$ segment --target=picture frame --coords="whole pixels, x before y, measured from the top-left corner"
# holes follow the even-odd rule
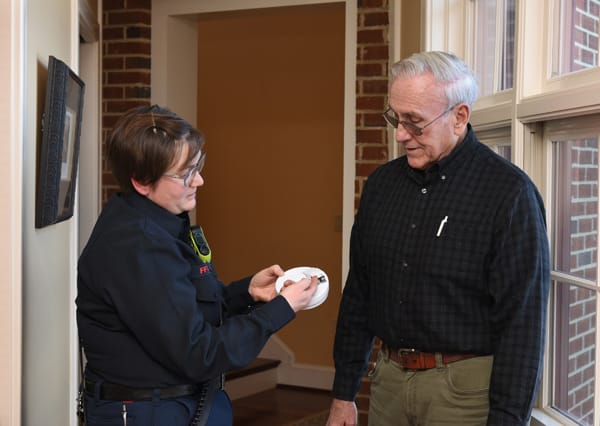
[[[64,62],[53,56],[49,56],[47,82],[42,120],[41,142],[39,146],[37,174],[35,227],[40,228],[66,220],[73,216],[78,165],[85,84]]]

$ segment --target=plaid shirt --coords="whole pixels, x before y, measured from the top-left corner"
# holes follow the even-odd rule
[[[494,362],[490,387],[490,411],[488,424],[523,424],[529,416],[541,374],[549,284],[549,252],[543,202],[533,183],[524,172],[480,143],[469,125],[468,136],[450,155],[425,172],[410,168],[404,156],[378,168],[367,180],[351,235],[350,266],[339,314],[334,351],[336,371],[333,392],[337,399],[354,400],[365,370],[375,335],[391,348],[413,348],[427,352],[443,352],[493,354]]]

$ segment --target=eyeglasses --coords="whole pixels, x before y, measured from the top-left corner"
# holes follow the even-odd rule
[[[402,125],[406,131],[410,134],[414,136],[421,136],[426,128],[431,125],[443,116],[448,113],[458,105],[458,103],[453,105],[429,122],[423,126],[419,126],[410,122],[406,121],[401,121],[395,112],[389,107],[383,114],[384,119],[394,128],[398,128],[399,125]]]
[[[185,186],[188,188],[196,175],[196,173],[200,173],[205,163],[206,156],[206,152],[202,152],[200,157],[198,161],[195,165],[190,167],[185,173],[181,175],[173,174],[164,174],[163,176],[175,179],[182,179]]]

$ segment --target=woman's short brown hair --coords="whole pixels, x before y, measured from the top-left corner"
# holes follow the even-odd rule
[[[138,107],[130,110],[120,117],[113,128],[107,143],[109,166],[119,185],[122,192],[129,193],[136,191],[131,182],[132,178],[144,185],[153,185],[178,161],[184,145],[188,145],[187,162],[191,161],[201,149],[204,143],[204,138],[203,134],[182,118],[168,109],[157,105]]]

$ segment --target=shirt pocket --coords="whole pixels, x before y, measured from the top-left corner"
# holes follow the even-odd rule
[[[435,235],[431,240],[429,254],[426,258],[431,262],[427,269],[434,275],[464,280],[480,279],[486,260],[490,245],[490,232],[482,223],[457,221],[452,223],[448,220],[439,236]]]

